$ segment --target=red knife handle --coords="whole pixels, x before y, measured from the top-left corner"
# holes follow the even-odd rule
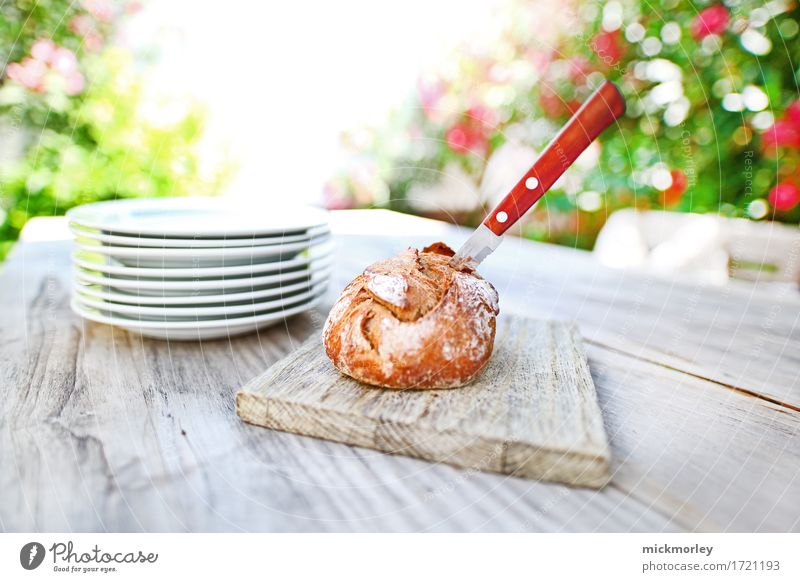
[[[510,192],[487,217],[482,223],[498,236],[503,234],[543,196],[556,181],[590,144],[609,126],[625,112],[625,101],[618,88],[611,82],[605,81],[582,105],[545,149],[533,165]]]

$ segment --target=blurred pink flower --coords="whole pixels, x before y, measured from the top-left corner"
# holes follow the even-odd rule
[[[532,49],[529,49],[525,55],[532,64],[537,72],[544,74],[549,66],[554,57],[551,55],[544,52]]]
[[[497,122],[495,112],[485,105],[479,104],[468,109],[466,115],[472,120],[479,123],[482,127],[483,131],[488,132],[492,131]]]
[[[47,70],[46,64],[39,60],[27,57],[20,63],[11,63],[7,69],[7,74],[9,78],[19,83],[31,91],[40,92],[44,91],[44,81]]]
[[[421,104],[426,116],[433,117],[440,100],[445,92],[444,83],[439,80],[434,81],[418,81],[418,90]]]
[[[769,203],[776,209],[780,211],[789,211],[796,207],[800,201],[800,190],[796,185],[789,182],[782,182],[773,187],[768,196]]]
[[[586,58],[579,56],[574,56],[569,59],[569,76],[573,83],[580,84],[585,83],[586,77],[592,70],[591,63]]]
[[[31,56],[35,59],[44,63],[50,63],[57,48],[54,42],[50,39],[42,38],[34,42],[31,48]]]
[[[769,149],[773,149],[779,147],[785,147],[800,148],[800,126],[795,125],[791,120],[781,119],[776,122],[762,134],[762,147]]]
[[[7,70],[8,77],[32,91],[41,92],[45,91],[45,81],[48,74],[54,73],[61,77],[65,93],[70,96],[79,94],[85,88],[85,80],[78,68],[78,62],[74,53],[68,49],[57,45],[48,39],[39,39],[31,47],[31,57],[26,57],[19,63],[11,63]]]
[[[88,50],[92,52],[96,52],[103,46],[103,36],[96,30],[94,20],[89,15],[81,14],[72,18],[69,23],[70,30],[83,38],[83,46]]]
[[[78,63],[75,54],[69,49],[62,47],[57,47],[51,59],[50,63],[54,71],[59,73],[66,77],[78,70]]]
[[[143,6],[143,2],[136,0],[132,0],[125,5],[125,13],[131,15],[137,13],[142,10]]]
[[[65,91],[68,95],[73,96],[82,92],[85,86],[85,80],[82,74],[78,71],[74,71],[65,77]]]
[[[114,14],[113,5],[107,0],[83,0],[82,3],[86,10],[99,21],[109,23],[112,19]]]
[[[69,22],[68,26],[71,31],[83,37],[94,29],[94,23],[91,17],[85,14],[80,14],[73,17]]]
[[[701,11],[692,22],[690,27],[692,36],[697,40],[699,40],[713,34],[717,35],[723,33],[727,27],[730,17],[728,10],[723,5],[719,4],[707,8]]]
[[[84,36],[84,45],[86,49],[92,52],[98,52],[103,45],[103,39],[101,35],[97,32],[91,31]]]
[[[337,210],[353,208],[353,202],[347,197],[342,195],[342,194],[337,187],[329,182],[323,186],[323,203],[326,208],[330,210]]]

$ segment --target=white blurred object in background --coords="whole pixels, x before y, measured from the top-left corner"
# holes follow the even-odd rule
[[[418,212],[428,215],[441,215],[445,216],[450,213],[470,212],[480,207],[480,199],[477,188],[471,176],[457,163],[450,163],[436,180],[430,183],[416,182],[410,187],[406,197],[409,204]]]
[[[759,282],[796,284],[800,278],[800,228],[769,222],[755,222],[743,219],[732,219],[720,216],[657,211],[639,211],[624,208],[612,214],[597,239],[594,253],[600,262],[611,267],[636,269],[660,275],[715,284],[723,284],[731,277]]]

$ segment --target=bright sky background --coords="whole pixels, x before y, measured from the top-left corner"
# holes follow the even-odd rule
[[[231,189],[237,196],[315,201],[320,199],[322,185],[342,161],[337,155],[339,132],[362,122],[378,121],[413,89],[418,72],[428,64],[442,61],[449,47],[484,34],[492,13],[503,0],[468,1],[464,0],[355,0],[282,2],[161,0],[147,3],[125,32],[134,48],[158,45],[162,50],[154,81],[159,90],[194,95],[211,110],[207,145],[215,150],[228,141],[239,159],[240,171]]]

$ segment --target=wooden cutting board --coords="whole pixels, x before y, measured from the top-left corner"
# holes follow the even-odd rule
[[[599,488],[609,480],[609,448],[601,414],[578,331],[572,323],[503,316],[499,319],[494,354],[485,371],[470,386],[448,390],[390,390],[368,387],[340,374],[328,360],[318,334],[244,387],[236,394],[237,415],[246,422],[275,429],[468,468]]]

